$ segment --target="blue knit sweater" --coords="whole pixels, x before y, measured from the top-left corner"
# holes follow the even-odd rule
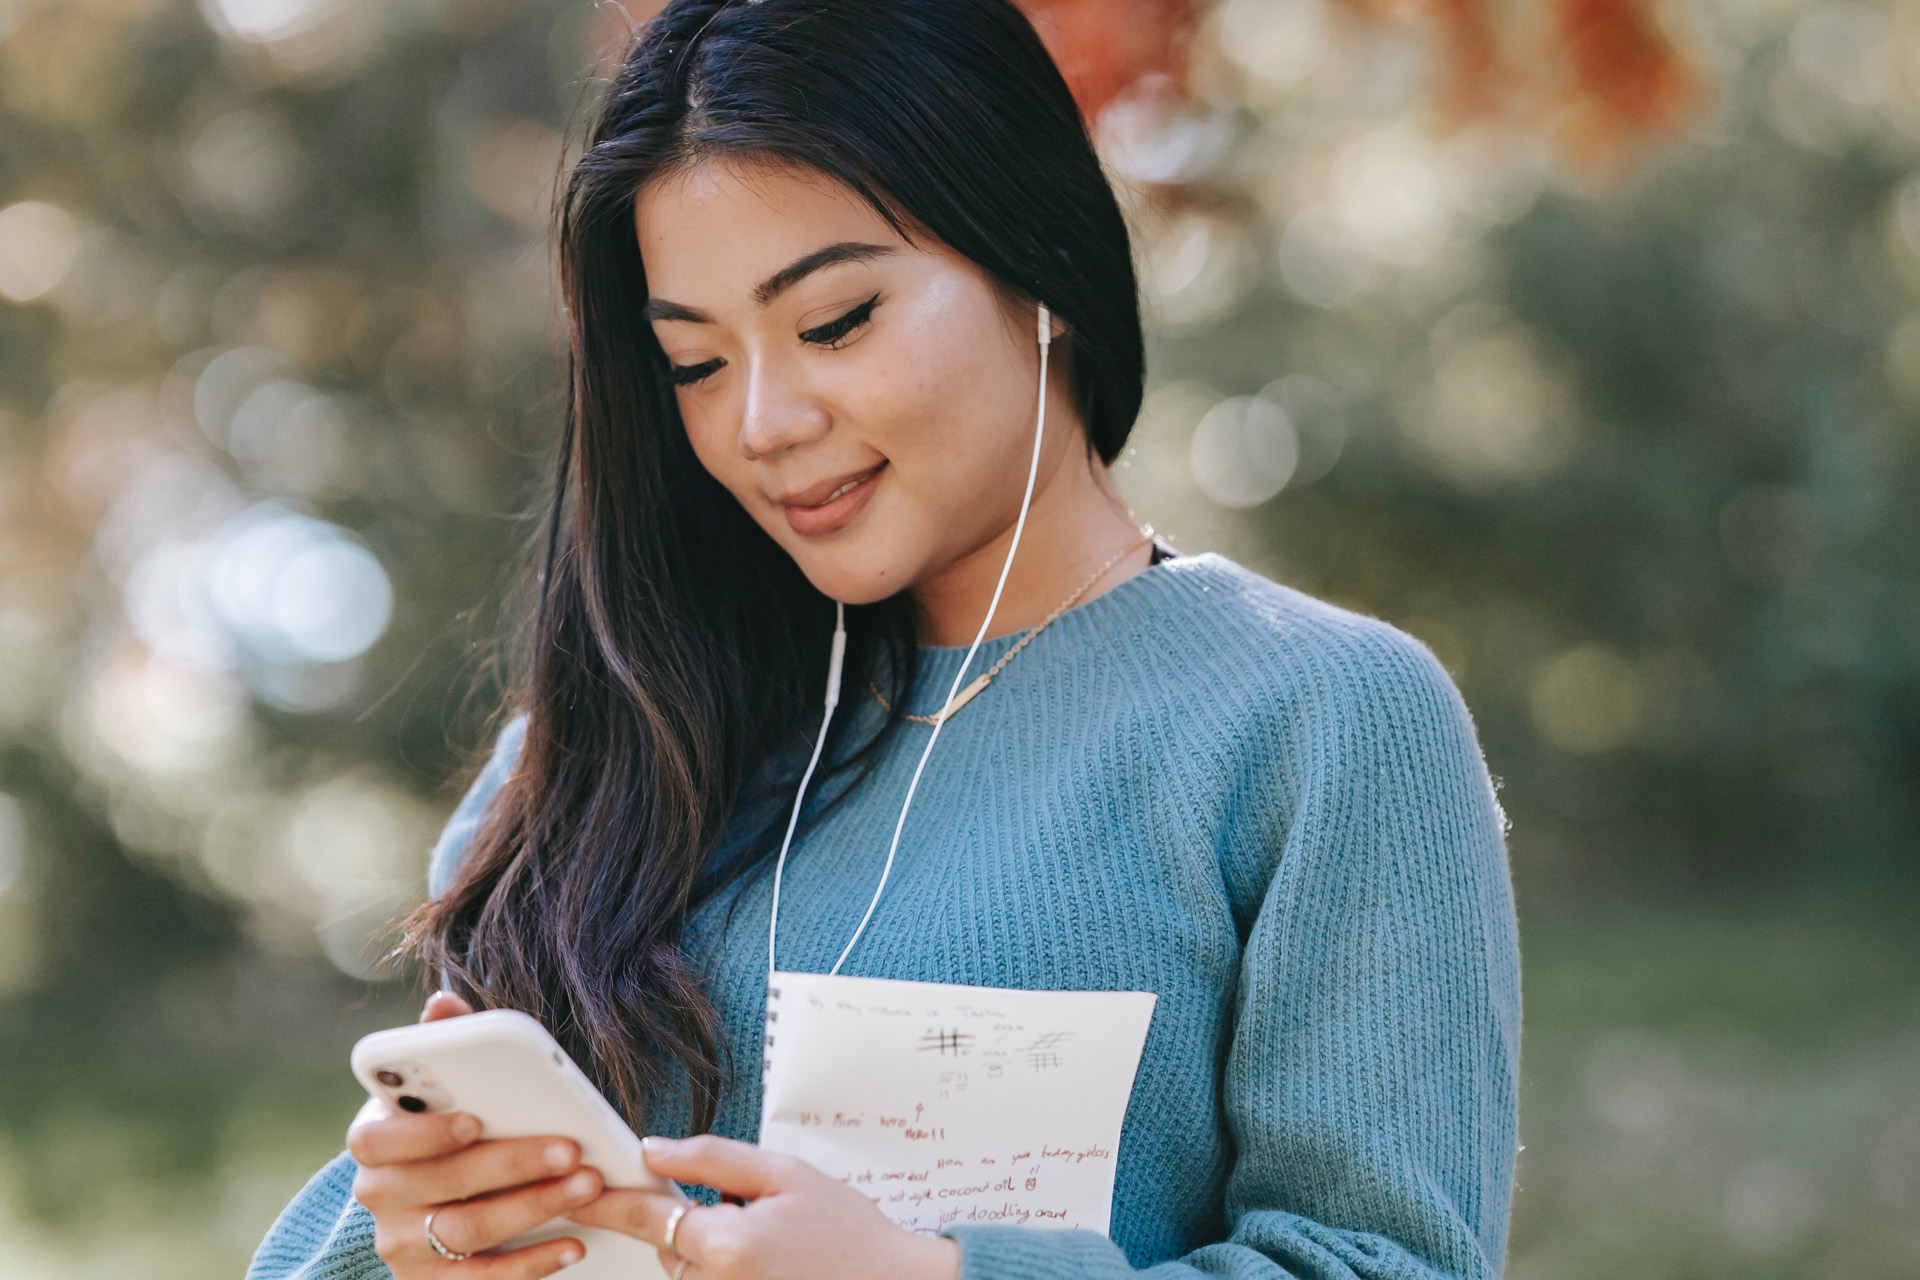
[[[1165,560],[1062,616],[945,727],[915,801],[890,884],[844,973],[1015,988],[1149,990],[1159,996],[1120,1141],[1110,1240],[1090,1232],[953,1224],[965,1280],[1113,1280],[1150,1267],[1161,1277],[1498,1277],[1502,1266],[1515,1153],[1519,1005],[1516,931],[1500,813],[1465,707],[1432,654],[1401,632],[1281,587],[1214,553]],[[825,971],[866,909],[926,726],[909,723],[862,785],[795,843],[782,894],[780,967]],[[354,1165],[344,1154],[320,1171],[280,1216],[256,1255],[248,1280],[375,1280],[389,1274],[372,1250],[372,1219],[350,1197]],[[769,876],[747,876],[689,921],[688,948],[705,966],[731,1045],[755,1045],[762,1029]],[[431,887],[443,886],[488,797],[510,770],[522,725],[510,724],[435,849]],[[758,1055],[746,1054],[715,1131],[751,1142],[758,1130]],[[927,647],[909,710],[933,712],[965,650]],[[665,1102],[649,1127],[684,1133],[685,1110]],[[881,715],[866,689],[849,689],[842,714]],[[980,671],[1015,643],[1012,635],[982,645]]]

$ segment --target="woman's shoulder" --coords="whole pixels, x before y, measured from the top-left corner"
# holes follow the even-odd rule
[[[1392,624],[1284,585],[1221,554],[1208,552],[1167,561],[1150,572],[1162,576],[1141,614],[1145,642],[1155,661],[1184,687],[1182,693],[1231,710],[1296,724],[1330,715],[1352,724],[1356,716],[1409,704],[1448,715],[1465,711],[1452,680],[1426,644]]]
[[[1209,770],[1227,788],[1236,837],[1222,843],[1238,852],[1225,865],[1239,905],[1250,910],[1263,900],[1283,848],[1297,848],[1296,884],[1315,884],[1314,897],[1330,885],[1378,878],[1476,884],[1490,911],[1500,912],[1505,823],[1470,713],[1450,676],[1427,645],[1395,626],[1280,584],[1220,555],[1194,556],[1167,583],[1183,625],[1166,629],[1161,640],[1171,646],[1176,632],[1190,637],[1170,669],[1194,668],[1180,677],[1178,719],[1189,739],[1184,768]]]
[[[451,881],[459,860],[484,818],[489,801],[512,773],[527,729],[528,717],[521,712],[510,717],[498,731],[489,757],[443,828],[429,857],[427,881],[430,896],[438,896]]]

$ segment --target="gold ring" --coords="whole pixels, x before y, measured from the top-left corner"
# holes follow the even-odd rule
[[[670,1252],[678,1252],[675,1246],[676,1237],[681,1221],[689,1210],[690,1206],[685,1203],[675,1204],[664,1231],[662,1247]],[[678,1271],[673,1280],[678,1280]]]
[[[423,1230],[426,1241],[435,1254],[449,1261],[463,1261],[470,1257],[470,1254],[451,1250],[438,1239],[433,1230],[433,1221],[439,1209],[435,1208],[427,1214],[423,1224]]]

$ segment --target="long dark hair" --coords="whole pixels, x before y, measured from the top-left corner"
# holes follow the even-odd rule
[[[1144,355],[1127,229],[1067,86],[1031,26],[1009,0],[674,0],[638,32],[566,181],[558,232],[572,374],[537,582],[503,713],[528,717],[519,757],[445,893],[414,916],[410,944],[469,999],[533,1012],[636,1120],[682,1067],[690,1077],[693,1127],[711,1126],[727,1063],[715,1013],[680,943],[687,915],[769,852],[765,828],[716,867],[715,844],[755,789],[792,783],[774,768],[816,725],[834,609],[696,459],[681,423],[662,352],[641,309],[648,295],[634,224],[635,195],[650,180],[711,158],[765,160],[823,173],[857,192],[909,240],[930,235],[981,266],[1012,295],[1044,303],[1064,322],[1073,386],[1095,452],[1111,463],[1139,410]],[[884,677],[900,695],[911,681],[914,643],[904,598],[850,611],[849,690]]]

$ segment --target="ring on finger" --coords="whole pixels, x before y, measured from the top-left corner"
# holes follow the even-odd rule
[[[428,1213],[423,1223],[423,1231],[426,1242],[436,1255],[450,1261],[463,1261],[470,1257],[468,1253],[458,1252],[450,1249],[438,1239],[433,1230],[433,1222],[439,1208],[437,1208]]]
[[[671,1280],[680,1280],[684,1273],[691,1264],[689,1260],[683,1257],[676,1267],[671,1276]]]
[[[664,1229],[662,1247],[670,1252],[677,1252],[675,1246],[676,1236],[682,1220],[692,1206],[684,1203],[675,1204]],[[678,1272],[676,1272],[673,1280],[678,1280]],[[684,1262],[681,1269],[684,1270]]]

